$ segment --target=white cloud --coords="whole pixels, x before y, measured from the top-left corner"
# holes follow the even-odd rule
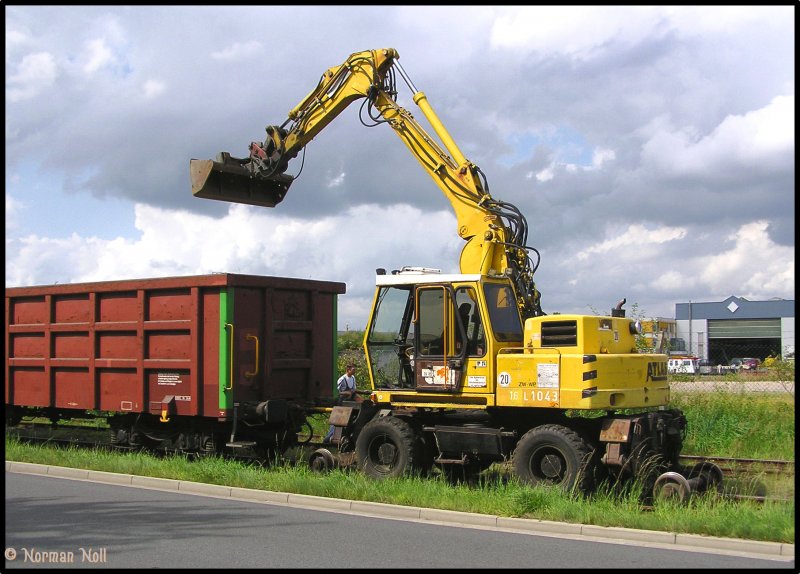
[[[228,150],[237,155],[313,88],[326,67],[339,64],[353,49],[351,38],[363,38],[361,49],[395,47],[415,84],[425,92],[465,155],[482,167],[495,199],[515,203],[531,225],[527,243],[541,251],[542,266],[536,273],[546,311],[583,312],[588,303],[603,310],[624,296],[654,313],[671,315],[675,302],[737,295],[794,297],[794,7],[590,7],[461,7],[459,26],[452,26],[453,7],[286,6],[227,7],[17,6],[6,11],[6,169],[26,178],[18,185],[7,176],[6,281],[26,284],[229,271],[347,281],[348,293],[340,302],[342,320],[360,328],[371,299],[374,268],[413,265],[456,269],[461,245],[449,206],[398,139],[358,125],[358,101],[318,139],[292,194],[275,210],[194,200],[188,191],[187,160]],[[325,41],[298,43],[292,26],[273,26],[266,41],[260,22],[300,18],[307,34]],[[425,123],[398,75],[398,101]],[[200,35],[186,21],[215,21]],[[303,162],[299,155],[288,171],[296,174]],[[768,227],[747,228],[752,221],[770,222]]]
[[[614,150],[599,148],[594,148],[592,156],[592,168],[598,169],[602,167],[606,162],[613,161],[616,157]]]
[[[684,266],[678,269],[671,269],[656,277],[650,284],[650,288],[658,291],[667,293],[695,287],[697,283],[696,275],[693,271],[696,266],[692,264],[687,260],[683,260]]]
[[[767,234],[768,222],[758,221],[744,225],[728,238],[734,244],[730,249],[708,259],[698,271],[701,280],[713,292],[722,294],[734,290],[730,294],[750,298],[762,297],[766,293],[793,293],[795,284],[794,267],[795,247],[776,245]]]
[[[492,47],[511,50],[534,51],[545,54],[562,53],[578,58],[585,58],[599,55],[605,46],[613,42],[632,44],[661,38],[674,31],[687,36],[712,33],[730,35],[754,26],[774,25],[776,18],[780,19],[774,7],[732,6],[717,7],[671,6],[530,6],[505,9],[493,22],[490,38]],[[785,20],[792,19],[791,7],[785,7]]]
[[[701,136],[694,127],[688,126],[679,129],[660,127],[644,145],[642,155],[646,166],[676,175],[698,175],[726,171],[726,166],[762,170],[770,170],[777,166],[786,165],[785,161],[788,156],[794,157],[794,95],[776,96],[766,107],[740,115],[728,115],[709,135]]]
[[[37,96],[41,92],[53,85],[58,74],[55,57],[49,52],[37,52],[23,57],[14,74],[8,79],[7,96],[10,102],[17,102]]]
[[[754,26],[774,25],[777,18],[782,19],[775,10],[782,11],[787,18],[790,14],[791,7],[761,6],[717,6],[710,8],[706,6],[664,6],[657,9],[660,13],[677,27],[689,33],[719,33],[734,34],[741,29]]]
[[[536,172],[535,177],[539,182],[545,182],[553,179],[555,176],[554,170],[552,164],[544,169]]]
[[[345,181],[346,173],[341,172],[330,179],[327,184],[327,187],[330,188],[340,187]]]
[[[630,257],[641,257],[646,246],[653,244],[659,244],[681,239],[686,235],[686,230],[682,228],[668,227],[664,226],[653,229],[649,229],[640,224],[631,224],[620,234],[597,245],[591,246],[579,252],[576,256],[578,260],[584,260],[593,255],[606,253],[614,251],[622,255],[621,250],[627,250],[624,255]]]
[[[592,153],[591,165],[581,165],[554,160],[546,167],[536,172],[529,172],[526,176],[527,180],[533,177],[540,182],[545,182],[553,180],[559,172],[574,174],[580,172],[585,172],[603,169],[605,164],[615,159],[616,155],[613,150],[600,148],[595,148]]]
[[[155,80],[147,80],[145,83],[143,88],[144,92],[144,96],[147,98],[151,98],[155,97],[164,92],[166,85],[162,82]]]
[[[25,207],[24,203],[16,199],[7,193],[6,192],[5,201],[5,219],[6,231],[14,231],[19,227],[18,220],[18,215]],[[17,176],[12,176],[12,179],[18,179]]]
[[[87,46],[88,57],[87,62],[84,66],[84,70],[87,74],[91,74],[109,64],[113,64],[115,60],[113,53],[106,44],[104,39],[100,38],[89,42]]]
[[[671,293],[689,290],[698,293],[708,293],[707,300],[721,300],[732,295],[763,301],[773,296],[787,296],[794,291],[794,247],[782,246],[773,242],[767,233],[768,225],[766,221],[756,221],[742,226],[725,240],[730,246],[713,255],[688,251],[679,260],[672,263],[670,268],[656,275],[649,285],[649,289],[659,293]],[[699,239],[693,238],[691,242],[696,243]]]
[[[8,53],[16,47],[28,45],[32,42],[28,34],[15,30],[7,30],[5,35],[6,47],[6,52]]]
[[[255,41],[250,41],[245,43],[235,42],[229,46],[219,51],[212,52],[211,57],[216,60],[225,61],[235,60],[247,58],[257,55],[263,52],[263,46],[261,42]]]
[[[580,250],[577,260],[567,255],[576,250],[573,242],[567,242],[559,253],[549,253],[548,261],[553,258],[569,277],[560,282],[556,290],[540,279],[538,283],[543,292],[543,303],[548,311],[583,313],[582,304],[594,309],[604,310],[613,297],[627,297],[629,305],[636,303],[647,315],[673,317],[675,304],[689,300],[720,301],[731,295],[741,296],[756,301],[779,297],[792,299],[794,291],[794,246],[779,245],[769,238],[767,221],[757,221],[742,225],[727,237],[719,238],[708,235],[704,229],[664,228],[648,230],[641,226],[634,225],[601,244]],[[543,273],[553,273],[549,266]]]
[[[642,7],[553,6],[514,8],[511,14],[504,14],[496,19],[492,28],[491,39],[492,46],[500,48],[533,50],[548,53],[564,53],[576,56],[587,56],[596,48],[613,39],[620,39],[633,42],[642,38],[660,35],[658,30],[662,15],[659,9]]]
[[[6,286],[110,280],[224,272],[270,275],[347,282],[350,295],[342,297],[341,318],[360,330],[366,321],[374,284],[374,272],[377,267],[392,269],[407,265],[435,266],[453,272],[461,242],[456,238],[454,217],[448,212],[425,213],[407,205],[386,206],[362,205],[340,214],[308,221],[278,215],[275,211],[232,203],[225,217],[216,218],[139,204],[136,208],[136,228],[141,232],[138,238],[105,240],[75,234],[63,239],[29,236],[7,243]],[[442,265],[442,253],[446,253],[450,268]]]

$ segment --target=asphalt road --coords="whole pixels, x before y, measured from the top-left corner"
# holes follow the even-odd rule
[[[94,567],[101,568],[583,568],[794,568],[793,556],[769,558],[726,551],[649,544],[641,541],[606,541],[583,536],[551,535],[423,520],[395,519],[298,507],[292,505],[218,497],[6,471],[6,568]]]

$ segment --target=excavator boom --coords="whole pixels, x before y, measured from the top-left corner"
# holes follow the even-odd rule
[[[392,48],[353,53],[342,65],[327,69],[315,88],[292,110],[282,125],[266,126],[267,138],[262,142],[252,142],[249,147],[249,157],[237,158],[224,151],[214,160],[190,160],[192,191],[196,197],[270,207],[274,207],[284,199],[294,178],[286,173],[289,164],[308,143],[347,107],[356,100],[363,100],[362,113],[368,114],[369,123],[362,117],[362,123],[368,127],[388,123],[450,201],[456,216],[458,234],[465,242],[459,262],[460,272],[510,277],[515,285],[518,305],[523,318],[542,315],[538,291],[534,286],[533,275],[538,265],[538,252],[527,244],[527,223],[521,212],[511,204],[493,199],[483,174],[477,166],[466,159],[433,110],[424,93],[418,91],[398,62],[399,54]],[[414,101],[430,124],[444,149],[422,127],[409,112],[396,103],[395,70],[399,73],[412,92]],[[529,252],[537,253],[536,265],[532,264]]]

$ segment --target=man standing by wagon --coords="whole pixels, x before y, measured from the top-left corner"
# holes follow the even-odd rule
[[[358,401],[360,400],[356,393],[356,381],[355,376],[356,366],[350,362],[346,367],[346,372],[337,381],[337,387],[339,395],[338,400],[338,405],[345,401],[353,400]],[[329,430],[323,440],[323,443],[329,444],[336,428],[331,424]]]

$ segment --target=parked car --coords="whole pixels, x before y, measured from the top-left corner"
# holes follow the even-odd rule
[[[699,375],[709,375],[714,374],[720,372],[713,363],[707,359],[699,360],[698,369]]]
[[[732,367],[737,371],[741,370],[756,371],[760,364],[760,360],[756,358],[735,358],[731,360],[730,365]]]
[[[699,360],[697,357],[675,357],[668,360],[668,373],[673,374],[698,374]]]

